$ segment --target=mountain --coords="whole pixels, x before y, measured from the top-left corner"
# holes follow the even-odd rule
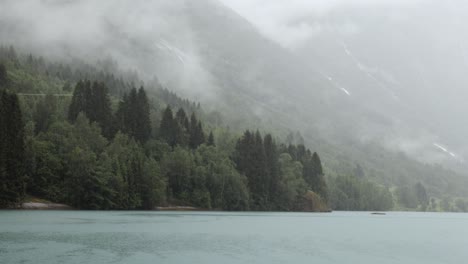
[[[216,0],[190,1],[186,0],[146,2],[136,1],[130,5],[127,1],[54,1],[7,1],[0,13],[0,37],[25,50],[60,60],[81,59],[113,68],[112,60],[140,76],[146,83],[152,83],[156,77],[158,83],[185,96],[204,103],[208,110],[222,112],[230,126],[239,130],[250,127],[277,131],[282,138],[298,130],[309,147],[320,152],[329,175],[353,174],[357,165],[364,167],[366,176],[388,187],[399,187],[420,181],[428,186],[431,195],[441,198],[447,193],[455,197],[464,195],[468,182],[465,176],[450,170],[462,171],[466,169],[463,156],[465,152],[463,117],[463,97],[458,94],[465,82],[463,71],[464,60],[459,56],[463,42],[450,47],[454,42],[447,36],[441,35],[447,26],[431,20],[435,17],[450,17],[456,10],[439,8],[436,2],[425,3],[421,8],[390,8],[360,9],[347,6],[321,16],[302,16],[300,23],[322,23],[325,29],[296,49],[289,49],[262,34],[255,24]],[[463,23],[446,21],[454,32],[463,32]],[[27,7],[36,10],[27,18],[21,12]],[[430,22],[430,31],[418,31]],[[449,95],[451,99],[442,102],[440,98]],[[82,22],[79,26],[74,22],[78,17]],[[460,11],[455,17],[462,19]]]

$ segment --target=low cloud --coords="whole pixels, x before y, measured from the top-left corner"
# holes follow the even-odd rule
[[[326,15],[332,11],[341,8],[374,8],[379,7],[412,6],[422,1],[420,0],[312,0],[292,0],[288,1],[280,0],[218,0],[232,9],[252,23],[262,34],[278,43],[286,48],[293,49],[301,46],[308,40],[318,34],[327,29],[327,24],[317,20],[313,21],[310,17],[320,18]],[[338,30],[344,34],[353,34],[359,31],[356,25],[348,22],[338,26]]]

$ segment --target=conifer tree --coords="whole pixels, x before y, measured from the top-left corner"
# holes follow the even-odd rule
[[[134,138],[139,142],[142,143],[146,142],[151,136],[150,109],[148,99],[143,87],[142,87],[137,91],[135,87],[131,89],[129,94],[124,94],[123,99],[119,104],[118,110],[116,114],[120,130],[125,133]]]
[[[149,102],[145,91],[143,87],[139,87],[141,88],[138,90],[136,106],[137,112],[137,120],[135,137],[138,141],[142,142],[146,142],[150,138],[151,134],[150,110]]]
[[[76,85],[73,94],[68,113],[68,119],[70,122],[74,122],[78,116],[79,112],[84,112],[84,111],[86,107],[85,101],[86,103],[85,88],[85,82],[80,80]]]
[[[76,86],[73,94],[72,101],[69,107],[68,118],[70,122],[74,122],[80,112],[83,112],[91,122],[96,122],[101,126],[104,136],[111,138],[114,134],[112,110],[107,88],[104,83],[96,82],[92,83],[88,80],[84,81],[79,81]]]
[[[327,189],[325,180],[323,174],[323,170],[320,158],[318,154],[315,151],[310,158],[305,162],[304,169],[304,177],[306,181],[309,185],[312,190],[320,195],[323,199],[327,200]]]
[[[181,146],[187,146],[189,142],[189,140],[190,134],[189,136],[190,126],[189,121],[183,108],[181,108],[177,111],[174,122],[174,127],[175,131],[174,131],[177,144]]]
[[[207,141],[207,145],[210,146],[215,146],[215,142],[213,133],[214,132],[210,131]]]
[[[204,134],[201,122],[197,119],[195,113],[192,113],[190,120],[190,128],[189,135],[190,133],[189,140],[189,146],[193,149],[195,149],[202,144],[205,143],[205,134]]]
[[[54,96],[50,95],[46,95],[46,97],[42,100],[37,103],[35,111],[33,115],[33,117],[35,125],[35,133],[37,134],[40,132],[45,132],[53,121],[54,116],[56,109],[57,104],[56,99]]]
[[[167,142],[172,148],[176,145],[175,130],[175,122],[173,117],[173,113],[171,107],[168,105],[164,111],[160,125],[159,134],[160,134],[160,138]]]
[[[87,98],[87,101],[91,101],[91,104],[88,104],[89,106],[85,111],[87,115],[91,122],[97,122],[101,126],[103,135],[107,138],[111,138],[114,134],[113,121],[113,117],[109,95],[107,86],[102,82],[94,82],[91,89],[91,93],[90,98]]]
[[[176,119],[178,123],[182,125],[184,129],[188,132],[190,130],[190,126],[189,121],[185,112],[183,108],[179,108],[179,109],[176,114]]]
[[[18,98],[15,94],[11,94],[4,91],[0,91],[0,178],[0,207],[6,207],[18,204],[24,196],[25,185],[24,170],[25,149],[24,140],[24,127]]]
[[[271,203],[276,199],[275,194],[277,193],[278,189],[280,173],[279,162],[278,164],[279,155],[277,147],[275,142],[271,134],[267,134],[264,139],[264,147],[265,151],[267,172],[268,178],[267,177],[268,191],[268,197]]]
[[[0,62],[0,88],[5,87],[7,83],[8,79],[7,78],[7,74],[6,67],[2,64]]]
[[[250,131],[246,131],[241,139],[239,139],[236,145],[236,151],[234,155],[234,160],[240,173],[242,173],[248,178],[248,185],[251,195],[252,208],[256,210],[266,210],[268,207],[268,186],[267,180],[268,175],[265,151],[262,138],[258,130],[254,135]]]

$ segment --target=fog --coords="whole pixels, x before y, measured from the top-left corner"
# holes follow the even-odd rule
[[[232,115],[242,111],[253,113],[264,123],[276,123],[293,131],[299,130],[311,145],[316,138],[337,142],[350,138],[360,143],[377,142],[390,150],[401,151],[418,160],[460,168],[468,154],[468,124],[466,120],[468,92],[468,19],[465,15],[468,5],[462,1],[382,0],[301,0],[281,1],[252,0],[154,1],[115,1],[5,0],[0,3],[0,43],[17,47],[23,51],[61,60],[76,58],[91,62],[110,57],[117,61],[123,70],[136,70],[143,80],[150,81],[156,76],[164,86],[192,99],[221,107]]]
[[[240,14],[253,24],[265,36],[307,60],[334,86],[344,92],[348,97],[357,96],[360,103],[395,120],[396,134],[384,140],[387,147],[401,150],[429,162],[434,162],[450,159],[463,163],[468,141],[464,136],[468,131],[463,121],[468,110],[464,103],[468,97],[466,72],[468,68],[467,54],[468,42],[465,13],[468,9],[466,2],[460,1],[340,1],[303,1],[299,0],[287,1],[238,1],[222,0],[225,4]],[[365,135],[374,129],[366,124],[360,133]],[[383,131],[375,131],[374,135]]]
[[[50,58],[77,58],[87,61],[95,62],[100,59],[111,58],[115,60],[127,70],[135,70],[145,80],[151,80],[157,72],[160,80],[166,83],[174,81],[173,85],[191,92],[193,96],[201,92],[207,97],[210,93],[210,75],[201,67],[196,44],[191,34],[189,22],[184,14],[183,1],[147,1],[139,0],[130,2],[122,0],[114,1],[96,1],[88,0],[76,1],[46,0],[38,1],[34,0],[18,1],[7,0],[0,3],[0,36],[5,44],[12,44],[27,51]],[[203,86],[203,91],[196,90]]]
[[[315,0],[313,1],[301,0],[284,1],[278,0],[269,1],[265,0],[242,0],[238,1],[232,0],[220,0],[225,4],[253,23],[263,34],[287,48],[293,49],[303,45],[310,39],[328,29],[326,23],[306,21],[311,17],[325,17],[335,10],[345,8],[359,8],[364,9],[377,7],[381,8],[398,7],[412,8],[422,1],[418,0],[350,0]],[[359,29],[356,24],[349,23],[344,22],[338,29],[350,34],[356,33]]]

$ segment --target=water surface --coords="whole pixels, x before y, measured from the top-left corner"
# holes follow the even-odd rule
[[[277,213],[157,212],[119,211],[109,212],[77,211],[0,211],[0,263],[129,263],[133,264],[146,263],[360,263],[465,263],[468,258],[468,214],[424,213],[389,213],[383,216],[364,212],[304,213]]]

